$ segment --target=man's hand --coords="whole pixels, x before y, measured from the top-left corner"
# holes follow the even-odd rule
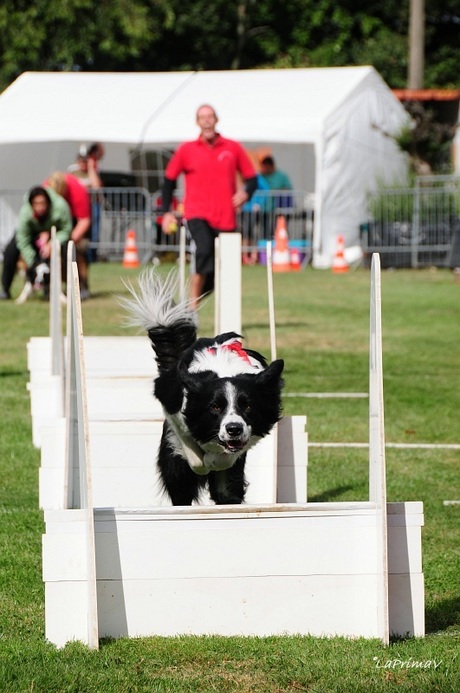
[[[177,220],[174,214],[170,212],[164,212],[162,220],[162,230],[165,234],[169,234],[174,233],[177,229],[178,225]]]
[[[235,208],[238,208],[244,204],[249,199],[246,191],[242,189],[243,190],[239,190],[233,195],[232,199],[232,203]]]
[[[78,219],[76,224],[71,233],[71,240],[76,244],[83,238],[84,238],[91,225],[91,221],[90,217]]]

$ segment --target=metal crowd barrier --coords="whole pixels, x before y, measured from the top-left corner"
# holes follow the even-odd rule
[[[136,231],[136,241],[142,263],[166,253],[177,253],[179,249],[179,234],[165,235],[161,229],[161,201],[158,193],[152,195],[143,187],[105,187],[91,193],[92,221],[92,248],[100,260],[119,261],[123,256],[127,230]],[[313,208],[311,196],[302,191],[262,191],[258,190],[247,207],[238,214],[238,227],[242,234],[244,250],[256,252],[263,258],[266,251],[266,243],[274,238],[277,216],[285,216],[290,242],[300,244],[302,253],[311,258],[311,245],[313,230]],[[20,208],[24,201],[27,190],[0,190],[0,255],[14,233]],[[177,197],[180,204],[180,191]]]
[[[118,260],[122,258],[126,240],[126,232],[133,229],[136,233],[136,241],[139,251],[143,254],[150,252],[154,241],[153,230],[151,197],[149,191],[143,188],[108,187],[95,191],[91,191],[92,211],[92,238],[91,247],[96,250],[99,259],[112,260]]]
[[[240,212],[238,218],[238,225],[242,235],[243,248],[248,252],[258,252],[259,260],[266,255],[266,244],[274,238],[278,216],[282,215],[285,220],[291,246],[296,246],[307,263],[311,258],[311,254],[313,231],[313,206],[311,197],[303,191],[293,190],[257,190],[251,200]]]
[[[360,229],[362,245],[366,257],[370,258],[373,252],[380,252],[382,267],[423,267],[430,266],[447,267],[451,266],[451,255],[454,236],[460,232],[460,176],[426,176],[417,178],[414,188],[385,190],[369,196],[369,221],[362,224]]]

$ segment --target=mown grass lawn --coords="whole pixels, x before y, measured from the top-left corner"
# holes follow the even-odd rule
[[[388,497],[389,501],[420,500],[424,502],[423,556],[426,593],[426,638],[393,641],[387,649],[377,641],[295,637],[248,638],[196,637],[125,639],[103,642],[96,653],[75,642],[59,650],[44,640],[44,592],[41,576],[41,536],[44,526],[38,503],[39,452],[32,445],[26,352],[28,338],[48,333],[48,305],[35,298],[23,306],[0,302],[0,469],[0,693],[19,691],[94,693],[131,692],[257,692],[261,693],[351,691],[451,691],[460,690],[459,506],[444,506],[443,500],[460,498],[460,451],[453,449],[387,449]],[[382,283],[386,441],[405,443],[460,443],[460,284],[455,284],[450,271],[384,271]],[[310,270],[274,275],[278,355],[286,360],[285,391],[291,393],[334,392],[368,392],[369,273],[364,269],[341,275]],[[367,493],[367,451],[361,448],[309,448],[308,500],[364,500]],[[286,398],[285,413],[307,415],[310,442],[367,442],[367,399]],[[99,264],[91,268],[93,299],[83,304],[84,332],[89,335],[112,335],[132,333],[123,326],[124,316],[114,296],[125,291],[120,277],[135,278],[136,274],[117,265]],[[264,267],[243,268],[243,327],[247,345],[269,354],[268,310]],[[200,329],[203,335],[212,333],[213,299],[201,310]]]

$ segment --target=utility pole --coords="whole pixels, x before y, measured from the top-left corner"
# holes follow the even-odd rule
[[[424,0],[410,0],[409,42],[409,60],[408,81],[407,85],[409,89],[422,89],[424,85],[424,29],[425,21]]]

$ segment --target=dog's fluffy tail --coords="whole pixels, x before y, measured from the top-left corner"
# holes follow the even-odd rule
[[[178,278],[176,273],[171,272],[165,277],[159,277],[154,269],[143,271],[138,280],[138,291],[129,283],[124,283],[131,294],[131,298],[120,297],[120,303],[127,311],[130,316],[128,325],[141,327],[146,330],[151,341],[160,373],[174,366],[184,351],[195,342],[197,334],[197,318],[195,313],[190,307],[190,300],[182,299],[176,303],[175,299],[178,289]]]

